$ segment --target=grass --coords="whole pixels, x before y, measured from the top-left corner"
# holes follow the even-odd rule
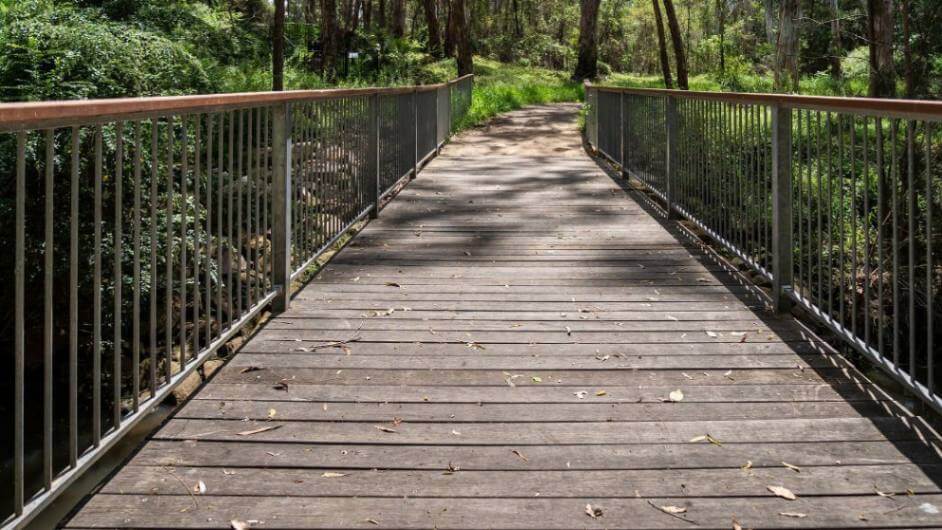
[[[584,97],[583,84],[571,81],[567,72],[508,64],[477,57],[474,64],[475,80],[471,106],[465,118],[458,123],[459,130],[477,126],[487,121],[496,115],[531,105],[561,102],[581,101]],[[456,76],[453,60],[435,62],[425,68],[424,72],[431,82],[439,82]]]

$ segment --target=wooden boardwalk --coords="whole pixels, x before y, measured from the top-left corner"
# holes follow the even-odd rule
[[[574,105],[523,110],[453,143],[294,300],[290,311],[275,318],[144,446],[68,523],[69,528],[230,528],[234,519],[254,528],[738,528],[942,528],[942,470],[933,435],[898,413],[897,406],[792,319],[772,317],[721,264],[650,214],[640,199],[579,151]]]

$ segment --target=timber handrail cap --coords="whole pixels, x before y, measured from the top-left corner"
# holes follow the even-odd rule
[[[0,129],[9,130],[13,129],[62,127],[76,124],[82,120],[121,119],[132,119],[145,115],[155,115],[179,113],[206,112],[244,107],[264,106],[297,101],[373,95],[392,95],[422,91],[428,91],[447,86],[451,82],[434,85],[423,85],[383,88],[375,87],[284,91],[280,92],[256,92],[150,97],[6,103],[0,103]],[[458,78],[456,82],[473,76],[469,75]]]
[[[942,118],[942,101],[880,98],[820,96],[785,94],[688,91],[673,89],[652,89],[603,86],[593,85],[594,90],[640,95],[661,95],[687,99],[697,99],[714,100],[732,103],[761,104],[765,105],[839,112],[843,111],[863,114],[886,115],[897,115],[901,117],[915,117],[931,119]]]

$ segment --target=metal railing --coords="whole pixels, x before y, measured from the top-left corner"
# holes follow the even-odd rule
[[[587,85],[586,137],[591,145],[662,200],[668,215],[685,217],[768,283],[773,304],[780,311],[795,303],[933,408],[942,413],[937,365],[940,344],[942,289],[942,216],[937,214],[942,191],[942,102],[626,89]]]
[[[410,88],[303,91],[0,105],[0,239],[6,250],[0,259],[3,321],[0,336],[7,360],[0,371],[0,421],[4,421],[0,475],[0,520],[6,528],[23,526],[189,375],[271,304],[275,312],[288,307],[291,282],[357,222],[377,215],[382,203],[439,150],[469,107],[473,78],[468,76],[445,84]]]

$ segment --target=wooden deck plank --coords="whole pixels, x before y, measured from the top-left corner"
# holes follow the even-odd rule
[[[272,318],[68,523],[68,528],[229,528],[231,519],[252,521],[251,528],[537,528],[731,528],[735,520],[745,528],[942,528],[942,464],[937,437],[835,353],[824,341],[787,316],[774,316],[729,266],[650,214],[646,206],[585,156],[468,156],[460,141],[450,146],[293,299],[290,311]],[[576,121],[574,106],[522,110],[529,123],[519,137],[541,134],[533,119]],[[768,485],[787,487],[799,496],[794,502],[773,496]],[[670,505],[687,509],[675,518],[657,507]],[[599,519],[586,515],[586,503],[604,510]]]

